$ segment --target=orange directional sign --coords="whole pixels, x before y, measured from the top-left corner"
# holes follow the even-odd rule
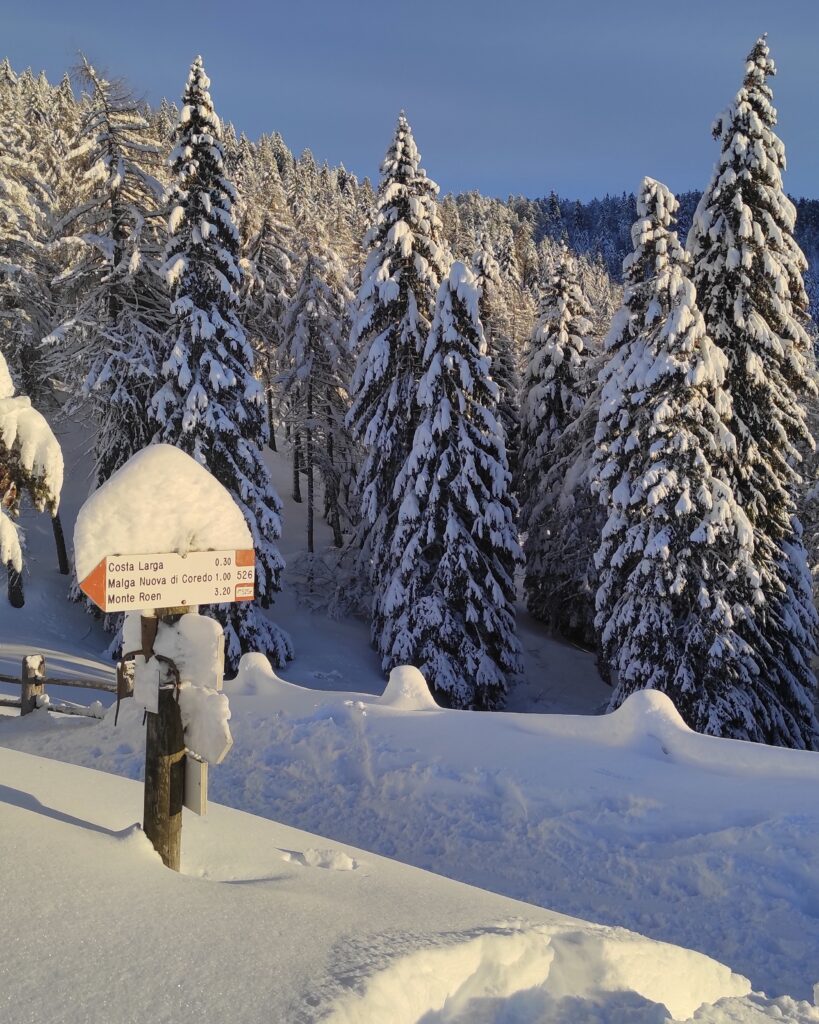
[[[81,590],[104,612],[126,611],[253,600],[255,593],[255,552],[251,549],[219,551],[134,555],[110,555],[103,559],[79,584]]]

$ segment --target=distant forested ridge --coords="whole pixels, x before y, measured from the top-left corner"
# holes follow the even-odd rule
[[[584,202],[560,197],[553,192],[549,196],[532,200],[510,196],[508,203],[518,215],[532,225],[536,242],[545,237],[557,240],[565,239],[570,247],[578,253],[602,258],[609,273],[615,280],[622,281],[622,261],[631,250],[631,229],[636,217],[636,197],[634,193],[609,195]],[[819,199],[790,197],[797,210],[795,238],[808,260],[809,268],[806,278],[811,314],[815,321],[819,315]],[[679,208],[678,232],[681,238],[686,237],[702,192],[688,191],[678,194]]]

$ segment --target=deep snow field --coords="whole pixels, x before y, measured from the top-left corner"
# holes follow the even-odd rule
[[[539,625],[521,616],[527,675],[510,696],[509,713],[491,715],[438,709],[415,671],[396,672],[386,689],[364,622],[330,620],[299,605],[286,582],[273,617],[293,635],[297,659],[277,674],[252,654],[225,688],[231,700],[234,746],[225,762],[211,771],[211,810],[204,820],[185,815],[182,876],[165,871],[134,823],[141,818],[141,786],[41,759],[52,758],[138,780],[145,752],[141,710],[126,701],[115,729],[112,711],[101,721],[51,716],[44,708],[24,719],[0,716],[0,1021],[97,1021],[399,1022],[659,1024],[671,1019],[715,1022],[819,1021],[819,1009],[809,1005],[819,972],[819,755],[701,737],[689,731],[662,695],[638,694],[613,716],[598,715],[608,693],[588,654],[547,639]],[[112,676],[102,628],[64,598],[68,581],[58,575],[48,517],[30,517],[26,608],[16,611],[0,600],[0,671],[17,673],[23,653],[45,652],[49,673]],[[67,468],[62,512],[67,536],[88,485],[82,435],[72,428],[62,438]],[[278,490],[285,502],[284,557],[303,549],[303,510],[286,499],[289,466],[271,455]],[[495,896],[420,872],[417,867],[491,891]],[[99,694],[66,689],[60,696],[86,702]],[[643,940],[623,928],[706,956]]]

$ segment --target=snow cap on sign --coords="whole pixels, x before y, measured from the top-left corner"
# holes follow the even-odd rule
[[[187,553],[193,551],[248,549],[255,545],[241,510],[224,486],[206,469],[184,452],[172,445],[158,444],[148,447],[135,455],[86,500],[78,515],[74,532],[74,553],[78,579],[83,580],[106,556],[157,553]]]

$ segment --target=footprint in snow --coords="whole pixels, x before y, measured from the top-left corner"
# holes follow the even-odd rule
[[[352,858],[342,851],[333,849],[318,850],[313,848],[302,851],[282,851],[283,860],[295,863],[308,867],[316,867],[334,870],[346,871],[355,870],[359,864]]]

